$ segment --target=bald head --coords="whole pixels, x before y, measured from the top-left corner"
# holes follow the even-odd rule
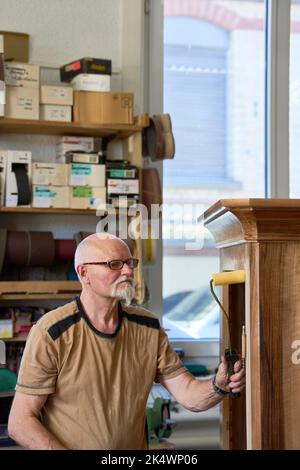
[[[78,266],[88,262],[103,261],[122,258],[127,256],[131,256],[130,250],[125,242],[116,236],[103,232],[105,233],[95,233],[87,237],[79,243],[76,249],[74,262],[76,273]]]

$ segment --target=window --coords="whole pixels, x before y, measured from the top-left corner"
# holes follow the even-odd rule
[[[299,156],[300,142],[300,135],[299,131],[300,121],[300,72],[298,58],[300,50],[300,0],[293,0],[291,6],[290,45],[290,193],[291,197],[300,198],[300,188],[299,184],[300,174],[300,160]]]
[[[199,339],[219,337],[219,310],[209,291],[210,274],[218,271],[218,253],[207,231],[203,228],[204,246],[200,250],[187,250],[187,243],[192,241],[197,227],[197,217],[209,206],[217,200],[223,198],[265,197],[265,1],[221,0],[176,1],[165,0],[164,23],[164,111],[171,113],[176,145],[175,160],[164,162],[164,202],[168,208],[173,207],[172,232],[168,218],[164,217],[163,268],[164,325],[171,339]],[[178,228],[181,223],[184,228],[181,234]]]

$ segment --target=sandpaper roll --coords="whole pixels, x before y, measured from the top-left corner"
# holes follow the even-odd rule
[[[29,231],[28,234],[28,247],[29,245],[28,253],[27,266],[50,266],[54,263],[55,251],[55,245],[52,232],[33,232]]]
[[[55,240],[55,260],[58,261],[72,261],[74,258],[76,247],[76,241],[71,239],[70,240],[66,239],[61,239],[63,240]]]
[[[16,181],[18,194],[18,201],[17,205],[29,205],[31,201],[31,189],[29,180],[28,175],[25,164],[18,163],[16,164],[12,164],[12,170],[15,174]]]
[[[7,231],[6,251],[5,256],[5,264],[17,266],[23,266],[27,265],[29,245],[28,244],[28,236],[27,232],[23,231]]]
[[[6,249],[7,231],[6,227],[2,229],[0,229],[0,273],[1,273],[4,261]]]

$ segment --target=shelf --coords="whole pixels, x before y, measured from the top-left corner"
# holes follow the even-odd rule
[[[88,123],[64,122],[33,120],[6,118],[0,118],[0,133],[23,134],[52,135],[73,135],[80,136],[103,137],[113,137],[126,138],[143,129],[143,125],[128,125],[124,124],[106,125],[100,125]]]
[[[6,338],[0,338],[0,340],[4,341],[5,342],[26,342],[28,334],[27,336],[20,337]]]
[[[85,215],[90,216],[105,217],[108,211],[114,209],[114,213],[118,214],[123,215],[127,213],[129,208],[116,207],[112,208],[108,208],[106,212],[101,209],[101,215],[97,215],[97,211],[90,209],[70,209],[44,208],[22,207],[12,207],[0,206],[0,213],[15,213],[46,214],[52,214],[59,215],[59,214],[63,215],[67,214],[74,215]],[[104,213],[102,216],[102,211]]]
[[[79,281],[5,281],[0,283],[0,300],[14,300],[47,299],[69,299],[81,293],[81,285]]]
[[[21,207],[0,207],[0,212],[5,213],[20,213],[43,214],[61,214],[84,215],[92,215],[96,216],[96,210],[86,209],[70,209],[44,208]]]

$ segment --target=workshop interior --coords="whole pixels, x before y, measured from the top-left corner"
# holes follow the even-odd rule
[[[75,248],[92,233],[110,231],[123,240],[139,263],[134,271],[135,289],[134,305],[148,309],[157,316],[173,348],[189,372],[199,381],[215,377],[222,355],[226,357],[229,377],[235,373],[235,363],[240,360],[246,375],[246,388],[240,393],[230,392],[219,404],[204,412],[187,411],[160,383],[153,383],[145,412],[149,449],[204,450],[300,450],[300,412],[297,404],[300,391],[300,269],[300,0],[65,0],[39,1],[0,0],[0,425],[0,451],[21,449],[8,433],[8,420],[26,341],[32,326],[50,311],[79,296],[82,289],[74,265]]]

